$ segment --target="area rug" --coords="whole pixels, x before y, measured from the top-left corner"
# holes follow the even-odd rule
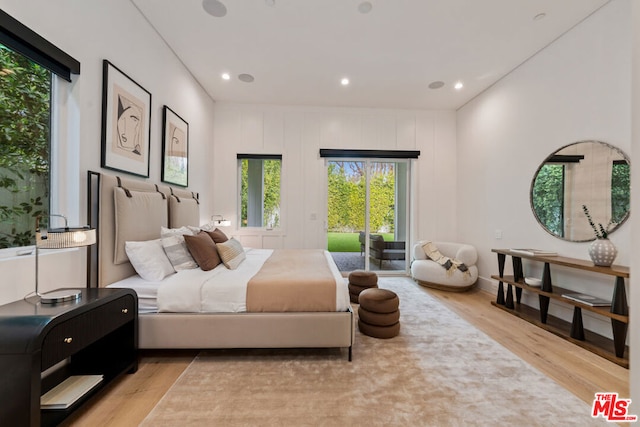
[[[605,420],[590,418],[590,406],[526,363],[438,302],[411,280],[404,278],[380,278],[379,286],[397,292],[400,299],[401,335],[386,340],[371,338],[357,331],[352,362],[348,362],[345,350],[333,349],[257,350],[219,350],[201,352],[142,423],[143,426],[486,426],[577,426],[606,425]]]

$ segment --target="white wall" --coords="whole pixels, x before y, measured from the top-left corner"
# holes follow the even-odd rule
[[[131,3],[127,0],[93,1],[67,0],[2,0],[3,10],[81,62],[81,74],[73,78],[65,108],[67,115],[62,120],[69,125],[61,140],[66,167],[60,183],[73,197],[63,194],[62,205],[69,198],[67,215],[76,221],[86,222],[86,170],[100,171],[102,84],[102,60],[107,59],[152,94],[150,169],[149,182],[160,183],[162,107],[167,105],[189,123],[189,188],[201,193],[203,212],[209,212],[211,200],[204,191],[211,179],[211,147],[213,131],[213,102]],[[18,299],[33,289],[33,256],[17,259],[0,260],[0,303]],[[40,271],[52,276],[51,285],[44,284],[45,289],[66,286],[83,286],[85,275],[84,250],[60,254],[49,253],[45,258],[52,260],[49,267],[44,260]],[[60,268],[60,259],[65,259],[78,256],[79,262],[71,263],[72,268]]]
[[[539,164],[550,154],[562,146],[576,141],[594,139],[612,144],[631,156],[631,25],[631,2],[627,0],[614,0],[518,68],[491,88],[458,111],[458,224],[460,237],[479,248],[479,267],[482,287],[496,288],[490,276],[497,273],[496,257],[490,248],[533,247],[556,250],[561,255],[589,260],[587,252],[588,244],[567,242],[551,236],[538,225],[531,211],[529,197],[531,180]],[[583,274],[552,267],[553,281],[565,287],[611,298],[614,280],[603,275]],[[627,221],[620,229],[609,236],[619,249],[616,264],[629,265],[634,261],[631,249],[631,221]],[[585,327],[611,337],[611,327],[608,319],[584,313]],[[551,303],[550,314],[571,320],[572,311],[567,305]],[[540,274],[540,269],[525,266],[525,274]],[[537,298],[527,298],[526,303],[537,307]],[[632,365],[639,360],[637,352],[632,352]],[[496,230],[502,230],[502,239],[495,239]],[[636,321],[630,330],[640,327]]]
[[[326,248],[326,235],[324,223],[326,216],[326,172],[324,160],[319,157],[319,148],[399,150],[420,150],[421,154],[413,169],[414,190],[411,199],[416,214],[412,234],[412,238],[452,239],[456,237],[456,167],[455,112],[304,107],[218,103],[215,110],[214,133],[214,176],[212,189],[213,207],[211,214],[220,214],[234,221],[228,233],[238,236],[243,244],[255,247]],[[237,153],[283,154],[282,185],[282,231],[264,231],[238,230],[238,216]]]

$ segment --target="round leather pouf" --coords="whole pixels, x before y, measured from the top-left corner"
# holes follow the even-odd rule
[[[359,303],[361,307],[371,312],[384,314],[387,313],[391,313],[398,310],[399,304],[399,299],[394,292],[386,289],[376,288],[370,288],[363,291],[359,294]]]
[[[378,278],[375,272],[366,271],[362,270],[355,270],[350,273],[348,277],[349,283],[353,285],[360,286],[366,288],[377,286]]]
[[[400,330],[400,324],[398,321],[396,324],[388,326],[379,326],[371,325],[360,320],[359,319],[358,325],[360,332],[366,335],[376,338],[380,338],[385,339],[392,338],[398,335]]]
[[[349,293],[350,299],[350,301],[353,303],[359,303],[359,295],[351,292]]]
[[[374,313],[360,307],[358,309],[358,318],[369,325],[382,326],[391,326],[399,322],[400,316],[399,309],[391,313]]]
[[[376,284],[372,286],[364,286],[356,285],[349,283],[348,286],[349,292],[358,295],[363,291],[370,288],[377,288],[377,284]]]

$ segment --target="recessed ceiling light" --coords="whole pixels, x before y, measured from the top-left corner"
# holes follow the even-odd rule
[[[366,14],[370,12],[371,11],[373,6],[371,2],[367,1],[364,1],[358,5],[358,11],[363,14]]]
[[[460,81],[459,81],[455,83],[454,88],[457,90],[461,90],[464,86],[462,82]]]
[[[438,89],[443,87],[444,86],[444,82],[440,81],[433,81],[427,86],[431,89]]]
[[[265,0],[266,5],[272,7],[274,7],[276,2],[276,0]]]
[[[226,80],[230,80],[230,74],[228,73],[223,73],[222,75],[222,79]]]
[[[227,13],[227,9],[225,5],[221,1],[217,0],[203,0],[202,3],[203,8],[206,12],[215,17],[224,17]]]
[[[244,82],[249,83],[253,82],[255,80],[253,76],[252,75],[243,73],[238,75],[238,79]]]
[[[347,78],[343,78],[341,79],[341,83],[344,87],[345,86],[349,85],[349,79]]]
[[[540,13],[536,15],[535,15],[533,19],[534,21],[538,21],[544,19],[546,17],[546,13]]]

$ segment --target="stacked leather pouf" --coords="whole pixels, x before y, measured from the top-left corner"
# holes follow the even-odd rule
[[[386,289],[370,288],[362,291],[359,295],[358,322],[359,330],[364,334],[372,337],[385,339],[394,337],[398,335],[400,330],[400,324],[399,299],[394,292]]]
[[[351,302],[355,303],[359,303],[359,294],[364,290],[371,288],[377,288],[378,278],[375,272],[366,271],[362,270],[355,270],[350,273],[348,277],[349,282],[348,286],[350,297]]]

